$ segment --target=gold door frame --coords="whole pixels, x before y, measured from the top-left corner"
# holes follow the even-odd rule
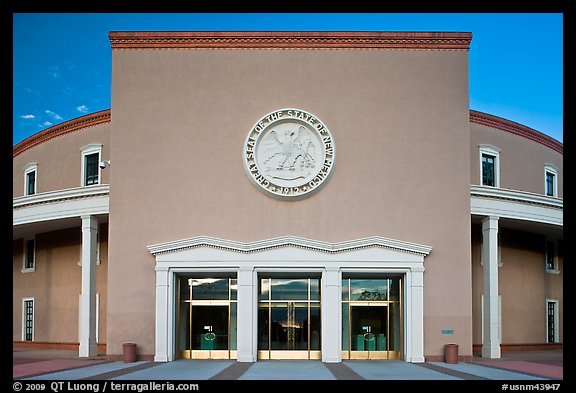
[[[177,304],[180,306],[181,302],[188,303],[189,307],[188,333],[190,338],[190,346],[192,346],[192,319],[193,317],[192,306],[203,306],[207,307],[212,306],[227,306],[228,314],[227,332],[228,342],[228,350],[192,350],[194,349],[177,350],[178,359],[237,359],[237,350],[230,350],[231,342],[231,303],[237,301],[230,301],[230,280],[229,283],[229,300],[195,300],[191,299],[183,300],[180,299],[180,286],[181,280],[177,280]],[[178,307],[176,322],[176,326],[179,326],[180,312],[180,307]],[[176,329],[177,335],[180,334],[178,329]],[[189,296],[192,297],[192,290]],[[175,341],[178,342],[178,337]]]
[[[348,334],[348,350],[341,351],[342,360],[383,360],[402,359],[404,332],[403,303],[403,277],[399,277],[399,301],[344,301],[341,303],[347,303],[348,307],[348,316],[347,320],[348,324],[347,330]],[[379,307],[386,307],[386,321],[388,332],[386,339],[386,345],[387,351],[358,351],[352,350],[352,336],[351,325],[352,307],[370,307],[368,306]],[[395,303],[399,303],[399,311],[400,325],[399,329],[400,339],[400,349],[397,351],[390,351],[390,307]],[[350,300],[350,279],[344,279],[348,281],[348,295]]]
[[[268,314],[268,350],[258,350],[258,359],[263,360],[285,360],[292,359],[315,360],[319,360],[322,358],[322,354],[321,350],[311,350],[310,323],[311,325],[310,316],[311,306],[310,291],[311,285],[309,276],[308,279],[308,293],[307,300],[271,300],[272,296],[272,286],[271,277],[266,278],[261,278],[268,280],[268,290],[269,292],[267,301],[258,300],[258,304],[267,304]],[[290,303],[288,302],[301,303],[307,303],[307,350],[271,350],[271,339],[272,303]],[[319,304],[321,310],[321,300],[313,302]],[[320,299],[322,299],[322,292],[320,295]],[[322,287],[320,284],[320,292]]]

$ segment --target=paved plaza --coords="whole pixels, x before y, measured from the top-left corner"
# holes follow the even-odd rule
[[[416,364],[396,360],[380,361],[366,361],[352,360],[339,363],[323,363],[319,361],[295,360],[270,360],[253,363],[240,363],[233,360],[180,360],[166,363],[143,361],[128,363],[121,361],[110,361],[103,356],[87,359],[77,357],[77,353],[70,351],[13,351],[13,378],[20,380],[127,380],[135,381],[212,380],[517,380],[534,381],[557,380],[563,378],[562,350],[555,351],[538,351],[507,355],[493,360],[475,358],[470,362],[461,362],[457,364],[449,364],[442,362],[431,362]]]

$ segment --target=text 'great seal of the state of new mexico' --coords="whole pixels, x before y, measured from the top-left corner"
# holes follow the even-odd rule
[[[329,178],[333,171],[335,158],[335,146],[333,138],[325,124],[315,116],[305,111],[298,109],[281,109],[263,116],[251,129],[245,143],[243,155],[244,167],[249,178],[259,189],[272,196],[284,199],[300,199],[316,192]]]

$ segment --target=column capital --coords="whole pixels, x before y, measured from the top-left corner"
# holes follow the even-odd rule
[[[93,215],[83,215],[81,216],[82,224],[82,229],[86,228],[97,229],[99,221],[97,217]]]
[[[498,222],[500,217],[496,216],[487,216],[483,218],[482,217],[481,223],[482,221],[482,229],[483,231],[488,230],[498,230]]]

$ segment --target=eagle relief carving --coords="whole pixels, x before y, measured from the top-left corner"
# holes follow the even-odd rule
[[[315,147],[312,141],[312,135],[304,126],[300,126],[296,129],[282,131],[273,130],[266,136],[262,142],[262,152],[264,156],[263,162],[264,166],[263,171],[268,175],[274,178],[288,180],[292,180],[306,177],[313,171],[316,166],[315,158]]]
[[[267,194],[277,198],[284,199],[298,200],[309,196],[318,191],[330,177],[334,167],[335,151],[334,141],[327,127],[316,116],[302,110],[290,108],[277,110],[266,115],[256,122],[249,132],[244,145],[243,158],[245,172],[254,185]]]

